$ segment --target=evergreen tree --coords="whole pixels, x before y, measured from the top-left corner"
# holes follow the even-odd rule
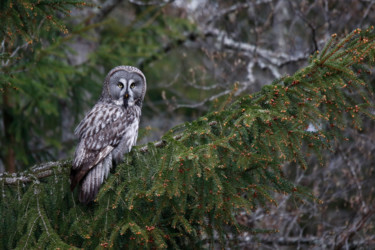
[[[4,165],[7,172],[21,171],[39,162],[61,159],[71,154],[75,142],[72,133],[73,129],[84,111],[92,105],[102,86],[102,74],[115,66],[123,64],[133,65],[143,57],[152,60],[159,57],[157,52],[164,47],[162,41],[167,41],[171,46],[180,41],[183,32],[192,30],[192,26],[189,21],[176,18],[172,20],[162,15],[162,8],[153,6],[142,9],[142,14],[136,17],[132,23],[125,25],[112,18],[103,19],[111,5],[84,7],[81,13],[75,7],[87,6],[84,1],[31,1],[2,1],[0,12],[0,34],[3,39],[0,44],[1,59],[0,72],[0,126],[4,125],[0,130],[0,171]],[[83,40],[88,44],[87,54],[76,62],[76,58],[81,58],[81,47],[75,48],[75,44]],[[158,90],[149,87],[148,96],[160,95]],[[111,3],[120,1],[107,1]]]
[[[0,151],[0,158],[3,162],[7,171],[16,172],[16,165],[20,165],[33,163],[37,160],[44,160],[49,159],[48,154],[57,150],[40,150],[44,148],[59,147],[59,136],[60,118],[59,111],[61,101],[73,91],[69,83],[72,79],[69,74],[79,75],[78,71],[71,65],[67,63],[65,55],[65,43],[72,37],[62,20],[63,16],[70,15],[70,7],[86,5],[81,1],[73,0],[69,1],[61,0],[52,1],[42,0],[15,1],[11,0],[3,0],[0,5],[0,35],[1,39],[0,50],[1,63],[0,70],[0,91],[1,95],[0,104],[0,118],[4,126],[0,135],[0,141],[3,146]],[[30,119],[24,119],[24,115],[30,117]],[[49,136],[42,135],[50,132]],[[40,136],[44,140],[37,140]],[[43,155],[38,151],[44,151]]]
[[[266,229],[245,228],[237,223],[235,215],[244,210],[249,213],[259,206],[266,208],[276,204],[274,197],[275,192],[292,195],[296,200],[314,198],[306,188],[293,185],[283,173],[283,163],[295,162],[303,168],[307,168],[305,159],[307,154],[314,153],[319,156],[321,151],[330,149],[333,140],[345,140],[342,129],[349,126],[360,129],[363,115],[374,118],[371,112],[374,89],[367,77],[375,60],[375,35],[372,27],[365,30],[356,29],[340,41],[334,34],[321,52],[317,51],[311,58],[309,65],[292,75],[283,77],[264,87],[259,92],[234,100],[232,94],[222,107],[190,123],[185,123],[170,130],[163,136],[161,141],[134,148],[126,157],[124,163],[118,166],[103,186],[94,204],[87,207],[76,203],[76,194],[70,194],[68,177],[71,161],[46,163],[16,175],[3,174],[0,179],[2,187],[0,208],[1,220],[1,248],[55,247],[62,248],[80,247],[87,248],[105,247],[122,248],[175,248],[212,246],[217,243],[225,244],[226,240],[243,232],[271,232]],[[309,130],[310,125],[316,129]]]

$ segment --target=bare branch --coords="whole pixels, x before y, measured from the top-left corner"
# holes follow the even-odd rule
[[[202,106],[206,103],[214,100],[220,97],[228,94],[232,92],[232,91],[233,90],[229,89],[209,97],[200,102],[191,104],[178,104],[175,108],[175,109],[182,108],[196,108]]]
[[[16,173],[10,174],[6,172],[0,174],[0,182],[4,182],[5,184],[10,185],[16,184],[20,182],[22,183],[26,183],[39,180],[40,179],[50,176],[54,173],[54,170],[57,170],[57,172],[62,172],[66,171],[71,168],[70,167],[72,162],[71,160],[62,160],[64,161],[51,162],[41,163],[43,164],[33,166],[31,169],[21,173],[17,174]]]
[[[368,15],[375,2],[375,0],[369,0],[371,1],[367,8],[366,9],[366,10],[358,26],[358,27],[362,27],[363,23],[363,22]]]
[[[334,249],[337,250],[342,249],[355,234],[362,229],[375,212],[375,208],[373,208],[363,214],[362,215],[355,223],[351,223],[349,227],[344,231],[338,235],[336,236],[336,240]]]
[[[109,0],[111,1],[107,1],[101,6],[100,10],[93,19],[94,24],[95,23],[100,22],[110,14],[115,8],[116,7],[124,1],[122,0]]]
[[[140,0],[129,0],[130,3],[142,6],[146,6],[155,5],[161,6],[174,2],[174,0],[163,0],[149,1],[145,2]]]
[[[264,59],[277,66],[281,66],[285,64],[290,62],[294,62],[304,60],[308,57],[308,53],[300,53],[296,56],[290,55],[286,53],[280,52],[275,52],[271,50],[263,49],[251,44],[242,42],[236,41],[229,37],[224,31],[216,29],[211,29],[205,33],[205,36],[212,36],[217,38],[217,45],[225,48],[245,52],[250,54],[248,55],[256,55],[264,58]]]
[[[208,25],[214,22],[218,19],[228,15],[229,14],[245,9],[249,8],[254,4],[258,5],[259,4],[270,3],[273,1],[271,0],[258,0],[254,2],[256,3],[241,3],[235,4],[214,14],[206,21],[206,25]]]

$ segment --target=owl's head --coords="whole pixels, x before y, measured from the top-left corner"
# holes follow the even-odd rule
[[[143,73],[137,68],[130,66],[117,66],[110,71],[106,77],[103,88],[101,99],[104,101],[108,101],[117,105],[124,106],[126,107],[136,105],[141,106],[145,95],[146,87],[146,79]]]

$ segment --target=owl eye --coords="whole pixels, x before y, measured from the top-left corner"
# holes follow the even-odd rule
[[[132,89],[137,85],[134,83],[132,83],[130,86],[131,90]]]
[[[118,82],[117,86],[121,89],[124,87],[123,83],[119,82]]]

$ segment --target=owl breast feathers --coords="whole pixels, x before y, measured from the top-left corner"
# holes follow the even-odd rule
[[[146,86],[146,80],[142,72],[133,67],[127,66],[119,66],[110,71],[105,80],[102,95],[98,102],[84,118],[76,128],[75,133],[79,138],[79,142],[76,149],[70,177],[71,181],[71,187],[72,191],[78,183],[79,187],[79,201],[86,204],[95,199],[101,185],[108,175],[113,164],[117,164],[121,162],[125,153],[128,153],[136,143],[142,103],[144,97]]]

